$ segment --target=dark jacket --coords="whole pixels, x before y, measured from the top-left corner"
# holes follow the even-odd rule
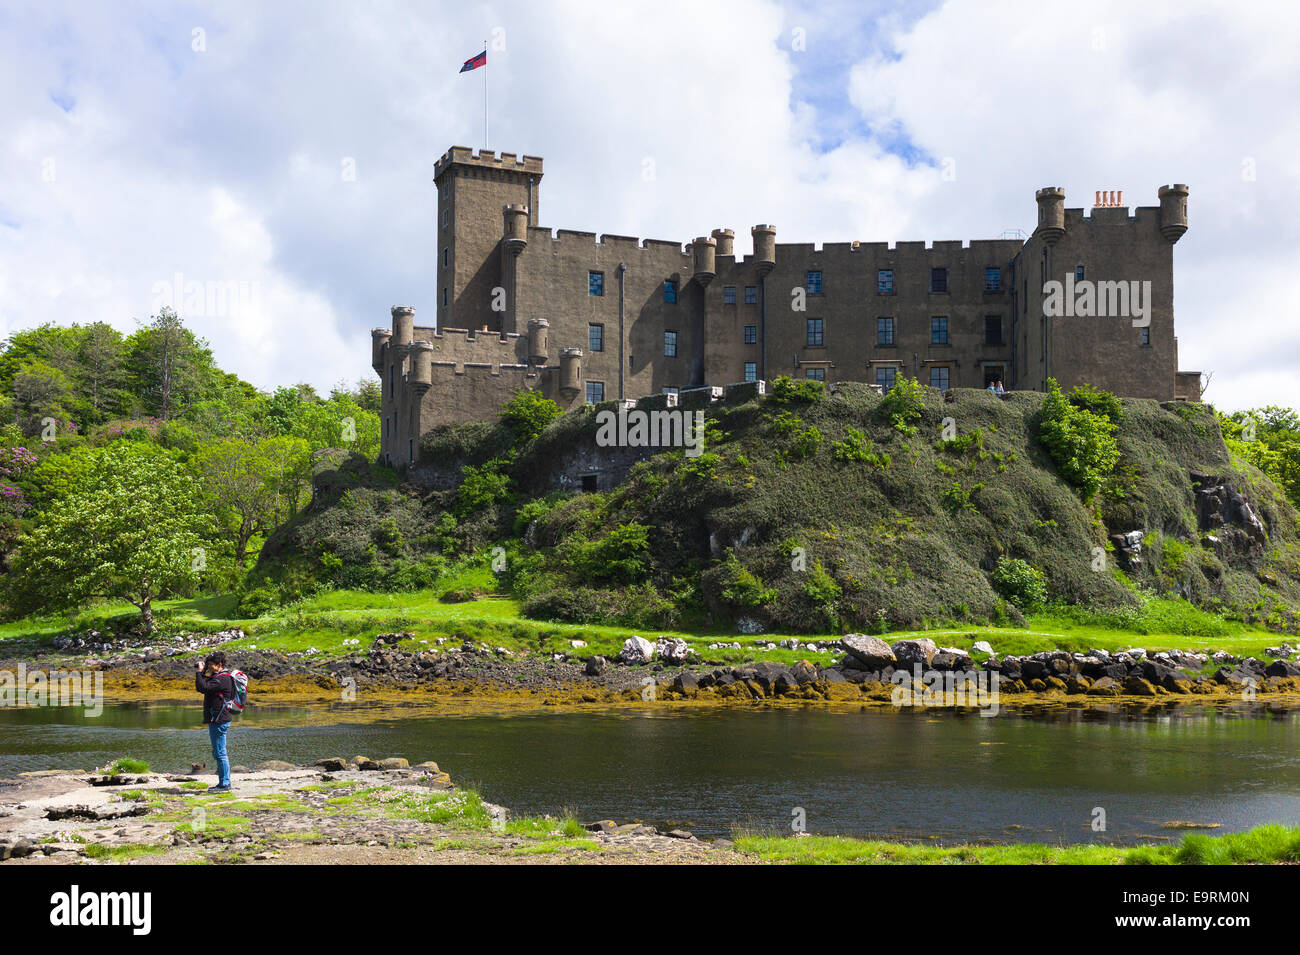
[[[235,696],[233,680],[229,672],[221,671],[207,678],[202,671],[196,671],[196,690],[204,694],[203,719],[204,724],[231,722],[232,718],[229,710],[224,703]]]

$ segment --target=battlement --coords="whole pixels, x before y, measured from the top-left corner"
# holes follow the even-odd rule
[[[463,328],[449,328],[436,331],[430,330],[431,334],[428,340],[457,339],[467,341],[475,341],[485,343],[495,343],[502,346],[512,345],[513,341],[527,336],[521,333],[510,332],[503,334]]]
[[[504,363],[497,365],[480,362],[466,362],[460,365],[453,361],[434,360],[430,362],[433,390],[437,392],[439,382],[448,383],[457,383],[466,379],[507,379],[518,383],[517,387],[522,387],[525,381],[536,379],[537,375],[528,365],[515,363]]]
[[[435,181],[454,166],[459,165],[532,175],[540,178],[543,174],[543,158],[526,155],[521,157],[514,153],[503,152],[498,156],[494,151],[485,149],[477,152],[468,147],[453,146],[435,162]]]
[[[617,249],[623,251],[671,251],[688,258],[691,244],[672,240],[646,239],[628,236],[567,229],[552,229],[548,227],[530,226],[528,230],[529,247],[549,240],[553,253],[570,249],[581,251],[596,249]]]

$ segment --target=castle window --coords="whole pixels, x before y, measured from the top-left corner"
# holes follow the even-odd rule
[[[736,288],[733,286],[725,286],[723,289],[723,304],[728,305],[736,305]]]
[[[812,380],[825,381],[826,373],[824,368],[808,368],[805,372],[805,377]]]
[[[589,295],[594,296],[603,296],[603,281],[604,277],[602,272],[589,271]]]
[[[1140,345],[1144,347],[1150,346],[1150,327],[1144,327],[1140,329]]]
[[[389,379],[389,397],[392,398],[395,393],[395,388],[396,364],[391,364],[389,367],[390,372]]]
[[[676,279],[666,279],[664,283],[664,302],[668,304],[677,304],[678,284]]]
[[[808,319],[806,322],[806,345],[812,347],[819,347],[824,345],[823,324],[823,319]]]
[[[756,362],[746,362],[744,365],[744,381],[748,382],[757,381],[757,366]]]
[[[886,295],[890,295],[894,294],[894,273],[892,269],[882,269],[877,271],[877,278],[878,294]]]
[[[931,268],[930,291],[933,293],[948,293],[948,268]]]
[[[675,395],[679,394],[679,388],[675,386],[666,386],[662,389],[662,393],[667,394]]]
[[[445,229],[448,223],[448,211],[446,207],[442,211],[442,227]]]
[[[444,248],[443,253],[443,268],[447,267],[449,260],[449,250]]]
[[[822,271],[808,271],[806,277],[806,289],[809,294],[822,294]]]
[[[445,286],[442,290],[442,304],[445,308],[448,304],[448,290]]]
[[[1085,267],[1081,262],[1075,266],[1075,278],[1076,282],[1085,280],[1085,274],[1086,272]]]
[[[984,290],[987,292],[996,292],[1001,290],[1001,269],[997,267],[986,267],[984,271]]]
[[[881,317],[877,319],[877,345],[883,347],[890,347],[894,346],[895,342],[894,336],[895,332],[895,320],[891,317]]]
[[[677,357],[677,331],[664,331],[664,357]]]
[[[875,372],[875,382],[886,392],[890,391],[895,385],[897,378],[897,367],[890,365],[877,366]]]
[[[757,286],[750,286],[746,285],[744,291],[744,304],[749,305],[756,305],[757,303],[758,294]]]
[[[746,325],[744,328],[744,344],[757,344],[757,326],[753,325]]]
[[[985,316],[985,344],[999,346],[1003,344],[1002,323],[1001,316]]]
[[[408,459],[411,464],[415,464],[414,438],[408,438]]]
[[[586,382],[586,403],[595,404],[604,401],[604,381],[589,381]]]
[[[949,388],[949,368],[946,366],[932,366],[930,370],[929,382],[931,387],[946,390]]]
[[[589,324],[589,350],[595,352],[599,352],[603,351],[603,334],[604,328],[603,324]]]
[[[949,344],[948,329],[948,318],[945,316],[934,316],[931,320],[931,344]]]

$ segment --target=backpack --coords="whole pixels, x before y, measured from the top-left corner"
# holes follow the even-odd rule
[[[247,700],[247,690],[249,679],[246,674],[239,670],[234,670],[227,673],[231,680],[234,693],[232,698],[224,702],[223,706],[231,712],[232,716],[241,714],[245,707]]]

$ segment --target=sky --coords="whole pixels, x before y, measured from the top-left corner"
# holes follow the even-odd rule
[[[1035,188],[1063,185],[1069,207],[1090,206],[1096,189],[1123,189],[1127,205],[1155,205],[1160,184],[1189,183],[1189,230],[1173,251],[1180,366],[1212,374],[1205,398],[1224,410],[1299,402],[1300,324],[1286,309],[1300,256],[1299,182],[1300,4],[1285,2],[978,0],[907,2],[506,2],[112,3],[5,0],[0,5],[0,337],[44,322],[107,321],[127,333],[168,303],[212,346],[218,363],[264,389],[304,381],[322,390],[369,375],[370,328],[388,326],[391,305],[414,305],[418,324],[433,324],[436,247],[433,163],[452,144],[483,147],[483,71],[457,72],[487,41],[491,148],[545,157],[541,225],[686,242],[719,226],[736,229],[738,254],[750,253],[749,226],[774,222],[779,242],[984,239],[1036,225]]]

